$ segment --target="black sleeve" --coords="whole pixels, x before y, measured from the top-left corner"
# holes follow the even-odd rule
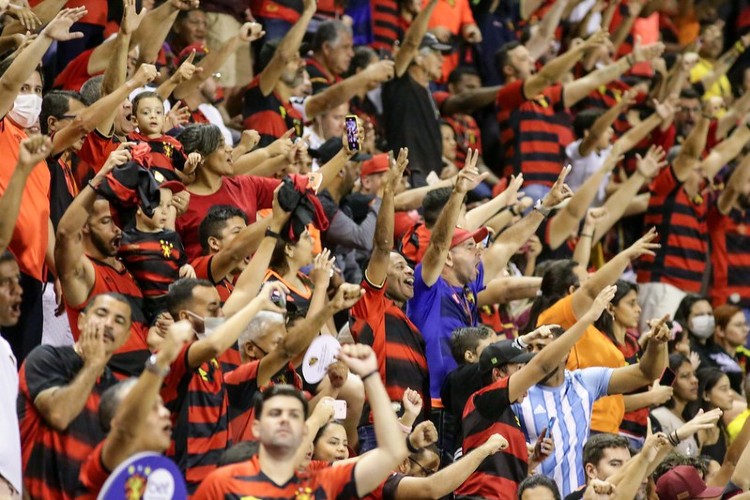
[[[25,360],[25,375],[30,397],[32,401],[43,391],[50,388],[64,386],[70,383],[77,373],[79,366],[75,366],[75,360],[69,356],[65,356],[63,349],[57,348],[47,345],[42,345],[35,348]],[[81,365],[83,361],[78,358]]]
[[[382,492],[382,496],[383,500],[394,500],[397,498],[397,494],[398,486],[401,480],[406,476],[400,473],[394,473],[387,478],[384,484]]]
[[[484,391],[473,396],[475,408],[484,417],[490,419],[496,418],[502,410],[510,406],[509,394],[507,382],[501,386],[500,383],[504,381],[502,380],[491,385]]]

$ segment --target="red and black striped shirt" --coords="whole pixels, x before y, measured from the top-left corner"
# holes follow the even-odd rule
[[[565,159],[565,147],[572,139],[569,122],[563,103],[563,86],[559,84],[549,87],[537,96],[528,99],[523,93],[524,80],[518,80],[502,87],[497,94],[496,105],[498,109],[497,118],[500,130],[500,139],[505,165],[504,173],[509,174],[523,173],[525,184],[540,184],[551,186],[557,180]]]
[[[20,368],[18,406],[24,476],[24,493],[33,498],[50,498],[71,499],[75,496],[80,468],[90,453],[105,436],[98,419],[98,407],[101,394],[117,382],[108,367],[99,378],[87,398],[83,409],[62,432],[56,430],[47,423],[34,404],[37,396],[45,390],[70,384],[84,365],[83,359],[77,354],[72,346],[57,347],[42,345],[35,348],[26,359]]]
[[[194,269],[198,279],[206,279],[215,285],[220,297],[220,301],[222,305],[226,302],[234,289],[234,285],[226,276],[217,282],[214,278],[211,272],[211,262],[214,255],[204,255],[192,260],[191,264]]]
[[[370,2],[371,8],[371,13],[372,31],[374,40],[371,45],[374,50],[384,50],[390,52],[393,50],[395,42],[403,40],[404,36],[410,25],[401,15],[399,7],[397,2],[393,0],[373,0]]]
[[[708,201],[698,197],[691,198],[687,193],[682,183],[677,180],[672,165],[663,169],[650,186],[651,197],[645,219],[645,227],[656,226],[662,248],[656,250],[656,256],[644,255],[638,262],[638,282],[648,282],[668,283],[686,292],[699,293],[708,258],[708,238],[707,213]]]
[[[308,72],[312,86],[313,94],[318,94],[343,79],[337,75],[332,75],[315,59],[311,57],[306,59],[306,68]]]
[[[495,382],[474,393],[469,399],[463,412],[462,431],[462,447],[464,455],[485,443],[493,434],[498,433],[504,436],[509,444],[508,448],[487,457],[476,470],[455,492],[460,495],[494,499],[515,500],[519,483],[528,476],[528,453],[525,437],[521,429],[516,416],[512,411],[508,388],[509,376]]]
[[[232,442],[252,441],[257,439],[252,430],[252,424],[255,418],[254,411],[254,405],[256,400],[265,389],[276,384],[287,384],[292,385],[299,390],[303,390],[303,383],[293,364],[289,363],[271,378],[269,382],[263,387],[258,387],[257,379],[260,360],[255,360],[240,365],[234,370],[224,375],[224,379],[228,395],[230,420],[229,425]]]
[[[259,84],[261,76],[257,76],[249,85],[244,92],[243,119],[243,128],[256,130],[260,135],[259,147],[265,147],[282,136],[289,128],[294,128],[297,137],[303,137],[303,118],[295,108],[288,102],[283,102],[279,96],[274,92],[265,97],[261,91]]]
[[[248,461],[219,468],[204,481],[194,496],[193,500],[215,500],[219,499],[230,500],[239,500],[244,498],[281,499],[339,499],[358,498],[354,473],[356,464],[351,464],[328,467],[312,472],[298,472],[288,481],[281,485],[276,484],[261,470],[258,454]]]
[[[429,374],[425,352],[425,341],[417,328],[394,302],[386,297],[386,282],[380,287],[374,286],[365,276],[361,285],[366,291],[365,295],[352,307],[351,312],[354,322],[351,331],[355,341],[372,346],[377,358],[379,372],[391,401],[400,402],[407,388],[417,391],[425,403],[422,414],[428,415],[430,410],[430,391]]]
[[[731,302],[746,308],[750,307],[750,212],[733,207],[726,216],[720,212],[716,206],[709,210],[708,221],[711,243],[711,259],[713,270],[713,285],[711,289],[712,303],[716,306]]]
[[[482,155],[481,131],[476,121],[471,115],[462,113],[456,113],[452,115],[442,115],[443,120],[449,124],[454,131],[456,138],[457,149],[456,152],[456,164],[458,168],[463,168],[469,149],[478,150]],[[449,92],[441,91],[433,92],[433,98],[440,109],[450,96]]]
[[[179,278],[179,269],[187,263],[187,258],[179,236],[175,231],[165,230],[154,233],[145,232],[132,228],[123,232],[120,246],[117,255],[140,286],[144,298],[160,297],[167,294],[169,286]]]
[[[420,263],[429,245],[431,237],[431,230],[427,228],[423,221],[416,224],[401,238],[399,250],[408,262],[410,266],[414,267]]]
[[[194,343],[185,346],[172,365],[161,390],[165,406],[170,410],[173,427],[172,441],[166,455],[173,459],[185,476],[189,492],[194,492],[200,482],[215,469],[219,459],[230,444],[229,434],[227,393],[224,383],[222,369],[218,360],[213,359],[193,369],[188,363],[188,351]]]
[[[143,297],[140,289],[133,278],[123,265],[122,270],[117,270],[107,264],[89,257],[95,272],[95,279],[94,284],[86,300],[74,308],[66,303],[66,310],[74,339],[77,340],[80,334],[78,327],[78,316],[85,307],[95,296],[103,293],[112,292],[120,293],[126,297],[131,308],[132,322],[128,339],[113,355],[108,364],[118,378],[125,378],[138,375],[142,372],[144,364],[151,354],[147,342],[148,327],[143,309]]]

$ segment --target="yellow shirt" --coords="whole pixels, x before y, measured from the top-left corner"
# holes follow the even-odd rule
[[[626,365],[624,356],[608,337],[592,325],[590,325],[571,351],[568,358],[566,369],[571,370],[592,367],[620,368]],[[591,430],[617,434],[624,415],[624,400],[622,395],[603,397],[594,403],[591,422]],[[572,305],[572,295],[568,295],[557,302],[539,316],[537,325],[550,324],[557,324],[567,330],[577,321]]]
[[[715,96],[723,98],[728,98],[732,96],[731,85],[725,74],[707,90],[703,96],[703,99],[707,99]],[[690,76],[691,83],[699,82],[701,80],[713,69],[713,64],[705,59],[701,58],[695,66],[691,69]]]
[[[740,432],[748,418],[750,418],[750,407],[736,417],[727,426],[727,432],[729,439],[728,444],[731,444]]]

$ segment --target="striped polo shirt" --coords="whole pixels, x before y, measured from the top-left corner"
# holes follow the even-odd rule
[[[711,242],[711,258],[713,270],[713,286],[711,290],[712,303],[716,306],[727,303],[731,301],[745,308],[750,307],[750,212],[733,207],[727,215],[722,214],[717,207],[712,207],[708,216],[708,224]]]
[[[583,465],[583,447],[589,437],[593,402],[606,395],[610,379],[614,370],[610,368],[586,368],[581,370],[570,371],[566,370],[563,383],[557,387],[537,385],[532,386],[523,402],[513,404],[513,410],[517,417],[528,442],[535,443],[542,431],[547,428],[552,417],[556,418],[551,432],[555,445],[554,453],[542,463],[538,472],[554,479],[564,497],[585,485],[586,481]]]

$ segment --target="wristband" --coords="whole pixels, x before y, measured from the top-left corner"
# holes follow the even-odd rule
[[[416,447],[410,442],[409,435],[407,435],[406,438],[406,446],[410,453],[417,453],[421,451],[421,449]]]
[[[375,369],[377,370],[374,370],[361,377],[361,379],[363,382],[372,375],[379,374],[379,370]]]
[[[169,374],[170,368],[168,367],[164,368],[160,368],[157,364],[157,358],[156,354],[152,354],[147,360],[144,367],[145,370],[154,374],[160,377],[165,377]]]
[[[272,231],[270,227],[267,227],[265,232],[265,236],[268,237],[274,238],[279,240],[283,240],[282,236],[278,233]]]
[[[741,54],[745,51],[747,47],[743,44],[741,40],[739,40],[735,43],[734,48],[739,54]]]
[[[87,183],[87,184],[92,190],[96,191],[97,187],[92,182],[92,180],[89,180]]]
[[[513,344],[522,350],[524,350],[529,346],[522,340],[521,336],[514,338]]]
[[[399,421],[398,420],[399,425],[401,428],[402,432],[408,436],[412,431],[412,426],[408,426]]]
[[[589,237],[587,238],[591,238],[594,236],[591,234],[583,234],[583,233],[579,235],[580,238]]]

